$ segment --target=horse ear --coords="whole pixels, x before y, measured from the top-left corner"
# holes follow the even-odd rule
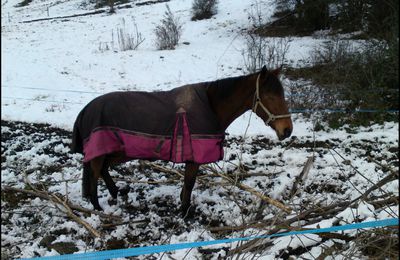
[[[261,72],[264,76],[268,71],[268,70],[266,66],[267,65],[264,65],[261,70]]]

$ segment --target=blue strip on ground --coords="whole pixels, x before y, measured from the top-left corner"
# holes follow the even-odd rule
[[[118,258],[165,252],[184,249],[227,243],[257,239],[263,239],[275,237],[297,235],[323,233],[341,231],[345,230],[369,228],[391,226],[399,225],[399,219],[396,218],[382,220],[356,223],[339,226],[335,226],[327,228],[316,229],[296,231],[259,236],[255,236],[207,241],[191,242],[175,244],[152,246],[134,248],[100,251],[64,255],[33,258],[28,259],[58,260],[87,259],[94,260]]]

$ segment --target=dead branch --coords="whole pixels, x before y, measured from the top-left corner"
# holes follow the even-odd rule
[[[34,22],[50,20],[61,19],[71,18],[75,17],[86,16],[98,14],[103,13],[106,11],[104,10],[99,10],[95,11],[86,13],[64,16],[52,17],[42,18],[30,20],[23,21],[20,23],[30,23]]]
[[[147,166],[158,170],[163,172],[176,174],[177,175],[181,178],[185,177],[184,176],[184,174],[177,170],[161,166],[161,165],[156,164],[152,162],[150,162],[144,161],[143,164]]]
[[[120,220],[121,218],[122,217],[110,215],[94,210],[87,209],[77,205],[75,205],[70,202],[66,202],[69,208],[88,214],[94,214],[99,216],[103,218],[109,219]],[[25,193],[46,200],[51,200],[51,198],[44,192],[40,191],[28,190],[16,188],[9,186],[2,186],[2,191],[7,192],[16,192]]]
[[[352,201],[341,202],[323,207],[315,207],[307,210],[298,215],[288,219],[278,222],[274,224],[274,220],[270,219],[262,221],[263,222],[249,224],[235,227],[217,227],[209,229],[212,232],[216,232],[228,230],[235,231],[236,229],[241,230],[254,227],[257,228],[262,228],[268,226],[274,226],[274,229],[270,230],[267,234],[273,234],[283,230],[289,230],[293,229],[292,224],[297,221],[303,220],[307,220],[307,225],[308,225],[320,222],[322,219],[326,219],[337,214],[342,211],[349,207],[353,204],[359,200],[354,200]],[[255,239],[244,244],[230,251],[229,251],[228,255],[232,255],[241,252],[248,251],[256,247],[260,246],[260,242],[265,240]],[[370,201],[366,201],[372,205],[376,208],[380,208],[392,203],[399,203],[399,196],[395,197],[391,197],[383,200]],[[339,234],[334,234],[335,238],[341,239],[346,241],[353,238],[350,237],[342,237],[336,236]],[[328,238],[329,234],[325,234],[320,237],[324,238],[324,237]]]
[[[392,171],[392,173],[388,175],[380,181],[379,182],[375,184],[366,191],[361,197],[362,199],[366,199],[371,192],[375,190],[379,189],[384,185],[390,182],[398,179],[398,173],[393,173]]]
[[[41,191],[35,188],[30,182],[27,176],[26,172],[23,172],[24,178],[25,183],[34,190],[32,191],[38,193],[36,194],[41,194],[40,198],[45,198],[50,201],[54,203],[55,207],[79,224],[80,224],[86,228],[94,237],[101,237],[100,233],[94,229],[91,225],[74,214],[71,208],[68,204],[67,197],[66,197],[62,199],[56,195],[54,194],[50,194],[46,191]],[[61,204],[64,208],[64,211],[60,206]]]
[[[112,223],[102,223],[101,225],[103,229],[111,228],[114,227],[122,225],[134,224],[138,224],[147,223],[150,221],[146,219],[142,220],[138,220],[130,221],[132,220],[127,221]]]
[[[399,204],[399,196],[393,196],[383,200],[369,201],[366,202],[374,206],[375,209],[378,209],[383,207],[388,206],[392,204]]]
[[[67,202],[65,201],[64,201],[56,195],[52,194],[54,195],[49,195],[51,201],[55,203],[56,207],[63,212],[69,217],[73,220],[79,224],[80,224],[86,228],[94,237],[101,237],[101,234],[96,230],[88,223],[82,219],[77,216],[77,215],[73,213],[72,209],[69,207]],[[62,210],[59,205],[61,205],[63,206],[65,210]]]
[[[295,181],[292,187],[291,191],[289,195],[289,200],[293,198],[298,192],[298,185],[304,182],[304,181],[307,177],[310,170],[314,161],[314,156],[312,156],[308,158],[305,164],[301,173],[297,176]]]
[[[389,166],[388,165],[384,165],[380,162],[376,160],[370,156],[367,157],[367,158],[372,161],[378,165],[384,170],[386,170],[390,172],[394,175],[397,175],[397,179],[399,175],[399,173],[398,169],[397,171]]]
[[[262,194],[253,188],[239,182],[238,182],[224,174],[223,174],[216,172],[214,173],[216,174],[227,181],[231,184],[238,187],[239,188],[249,192],[258,197],[264,201],[270,204],[283,210],[288,213],[291,213],[291,209],[278,201],[275,200],[267,196]]]
[[[291,209],[278,201],[275,200],[265,195],[264,195],[257,191],[253,188],[241,183],[237,182],[231,178],[226,175],[219,173],[212,169],[208,168],[207,169],[211,170],[214,174],[220,177],[221,177],[230,183],[244,190],[249,192],[258,197],[264,201],[285,211],[285,212],[290,213]],[[182,178],[184,177],[184,174],[177,170],[167,168],[156,164],[151,162],[144,162],[145,165],[164,172],[176,174]]]

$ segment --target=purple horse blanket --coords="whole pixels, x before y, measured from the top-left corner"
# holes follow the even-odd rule
[[[223,150],[222,145],[224,138],[224,131],[220,126],[216,116],[209,103],[206,85],[187,85],[169,91],[151,92],[113,92],[96,98],[83,108],[76,120],[74,126],[72,146],[72,152],[79,152],[84,154],[84,163],[96,157],[116,152],[123,152],[128,159],[166,160],[178,163],[184,162],[209,163],[223,159]]]

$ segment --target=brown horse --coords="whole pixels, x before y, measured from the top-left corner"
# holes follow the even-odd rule
[[[95,209],[101,210],[98,200],[97,189],[98,178],[102,177],[111,195],[116,199],[118,190],[108,171],[109,166],[121,163],[133,159],[166,160],[185,164],[184,184],[180,195],[182,212],[185,214],[190,207],[191,195],[195,182],[198,169],[201,164],[217,161],[223,159],[223,151],[222,146],[225,130],[234,120],[245,112],[251,109],[268,125],[274,129],[279,139],[283,140],[291,135],[293,126],[284,96],[284,90],[278,78],[279,69],[268,71],[265,66],[259,72],[248,75],[189,85],[174,89],[170,91],[154,92],[114,92],[98,97],[91,102],[80,112],[74,126],[72,148],[72,152],[79,152],[84,154],[82,189],[84,197],[89,198]]]

